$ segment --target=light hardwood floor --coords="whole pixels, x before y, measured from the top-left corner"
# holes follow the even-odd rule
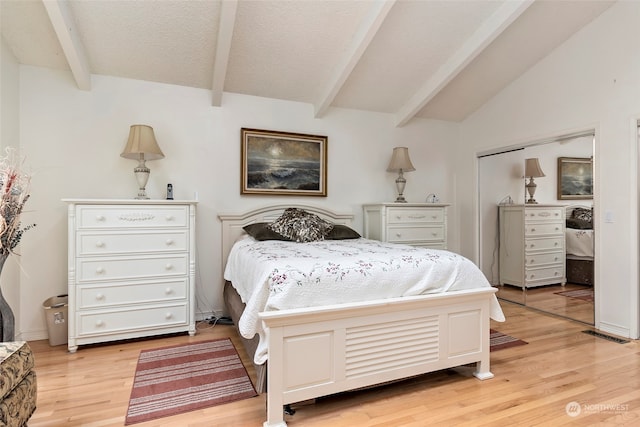
[[[636,341],[620,344],[583,333],[588,327],[582,324],[543,314],[506,302],[501,302],[508,320],[504,323],[492,322],[492,328],[524,340],[530,344],[492,352],[491,357],[493,379],[480,381],[471,376],[472,368],[460,368],[433,373],[385,386],[323,398],[312,404],[295,405],[296,415],[285,417],[289,426],[471,426],[640,425],[640,345]],[[195,338],[185,335],[114,344],[82,347],[74,354],[67,353],[66,346],[49,347],[47,340],[30,342],[35,355],[38,384],[38,407],[28,426],[123,426],[138,354],[143,349],[230,336],[246,366],[251,366],[232,326],[201,324]],[[135,426],[261,426],[265,418],[265,395],[254,398],[140,424]],[[574,417],[567,415],[566,407],[572,402],[578,403],[581,413]]]

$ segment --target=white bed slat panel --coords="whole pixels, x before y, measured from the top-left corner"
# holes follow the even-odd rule
[[[352,328],[347,329],[346,338],[346,378],[353,378],[385,370],[404,368],[418,364],[436,361],[439,355],[438,334],[438,316],[424,316],[419,318],[393,322],[385,324]]]

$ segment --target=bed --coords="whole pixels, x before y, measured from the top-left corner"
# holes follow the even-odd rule
[[[339,392],[392,381],[438,370],[475,363],[474,376],[480,379],[491,378],[489,354],[489,335],[490,317],[501,322],[505,319],[495,296],[496,289],[490,286],[480,271],[474,266],[478,273],[477,286],[463,290],[456,279],[447,292],[346,301],[342,297],[336,302],[312,306],[278,308],[266,301],[267,310],[257,312],[260,333],[253,336],[246,334],[244,316],[256,317],[247,313],[247,306],[256,310],[256,304],[241,286],[226,280],[224,290],[225,305],[245,342],[245,348],[256,364],[258,392],[267,392],[267,418],[264,427],[285,426],[283,409],[285,405]],[[279,205],[237,214],[219,214],[222,225],[222,250],[225,275],[230,279],[226,264],[235,263],[233,251],[253,238],[245,236],[245,225],[276,221],[289,208],[303,210],[333,224],[350,227],[354,216],[311,205]],[[358,240],[371,248],[393,246],[410,250],[426,251],[434,256],[451,257],[453,253],[378,242],[358,238],[344,244],[350,249]],[[243,266],[248,277],[252,274],[251,269]],[[315,245],[329,248],[327,241]],[[274,247],[286,242],[275,242]],[[266,284],[253,293],[270,285]],[[238,294],[245,292],[244,299]]]
[[[566,207],[566,226],[565,230],[566,234],[565,242],[566,252],[566,264],[567,282],[586,285],[593,285],[594,266],[593,268],[594,252],[593,206],[584,205],[571,205]]]

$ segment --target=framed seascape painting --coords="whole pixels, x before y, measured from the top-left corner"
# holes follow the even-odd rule
[[[560,200],[585,199],[593,199],[593,171],[591,158],[580,158],[558,157],[558,189],[557,198]]]
[[[327,137],[294,133],[242,128],[241,133],[241,194],[316,196],[327,196]]]

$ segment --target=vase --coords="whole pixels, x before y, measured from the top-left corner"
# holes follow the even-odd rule
[[[10,306],[3,296],[1,286],[0,289],[0,322],[1,342],[15,341],[15,320],[13,312]],[[6,255],[0,255],[0,276],[7,257]]]

